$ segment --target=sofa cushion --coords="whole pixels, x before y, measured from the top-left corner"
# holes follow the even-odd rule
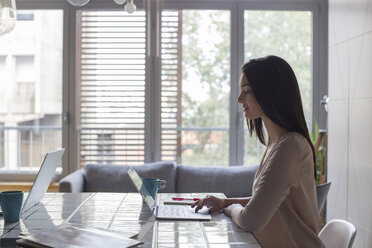
[[[202,192],[222,192],[228,197],[244,197],[251,196],[254,177],[258,166],[233,166],[227,167],[205,166],[189,166],[179,165],[177,168],[177,184],[176,189],[179,193]]]
[[[85,191],[88,192],[138,192],[137,191],[129,177],[127,172],[131,166],[118,165],[89,164],[85,166]],[[165,189],[158,192],[175,192],[176,182],[176,168],[174,162],[163,161],[161,162],[151,163],[135,166],[132,167],[136,170],[140,177],[147,178],[157,178],[166,180],[167,184]]]

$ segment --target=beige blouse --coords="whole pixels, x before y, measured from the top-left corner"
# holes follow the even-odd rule
[[[267,154],[266,158],[259,167],[255,177],[252,196],[247,205],[243,208],[234,208],[232,212],[232,220],[243,229],[252,232],[263,248],[289,248],[293,247],[310,248],[325,247],[318,237],[318,224],[317,201],[315,185],[313,159],[311,147],[303,135],[295,132],[290,132],[285,134],[272,144],[272,148]]]

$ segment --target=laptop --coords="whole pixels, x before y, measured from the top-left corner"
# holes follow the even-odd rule
[[[65,150],[63,147],[62,149],[55,151],[47,153],[44,158],[37,175],[34,181],[31,189],[26,200],[23,203],[21,212],[22,214],[40,202],[43,198],[55,173],[57,167],[61,162],[62,156]],[[0,214],[2,214],[1,207],[0,209]]]
[[[205,207],[197,213],[189,206],[181,205],[158,205],[145,186],[136,171],[132,167],[128,170],[128,174],[131,180],[142,197],[144,201],[148,206],[152,212],[154,216],[158,219],[184,220],[211,220],[212,218],[210,214],[208,213],[208,209]]]

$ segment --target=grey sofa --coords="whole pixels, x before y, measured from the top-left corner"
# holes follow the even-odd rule
[[[167,181],[166,189],[159,192],[168,193],[216,192],[222,192],[228,197],[243,197],[252,195],[252,185],[257,166],[233,166],[227,167],[205,166],[191,166],[177,165],[173,162],[165,161],[160,162],[150,163],[133,167],[142,178],[159,178]],[[59,183],[59,188],[60,192],[137,192],[129,178],[127,172],[130,166],[89,164],[83,169],[78,170],[62,179]]]

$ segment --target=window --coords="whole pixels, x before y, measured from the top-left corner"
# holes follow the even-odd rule
[[[312,22],[312,15],[310,11],[270,11],[264,10],[260,11],[244,10],[244,57],[245,61],[257,57],[274,54],[282,57],[291,65],[296,75],[300,88],[306,122],[311,130],[312,116]],[[245,149],[244,164],[250,164],[257,163],[262,156],[265,149],[255,138],[250,138],[247,130],[244,135],[245,139]]]
[[[78,12],[79,45],[78,50],[79,65],[78,69],[79,77],[79,121],[78,125],[80,154],[80,166],[90,163],[115,164],[140,164],[144,162],[145,122],[145,85],[146,19],[145,12],[138,10],[133,14],[129,14],[123,11],[91,11],[87,10]]]
[[[1,73],[0,86],[1,103],[0,112],[0,155],[0,172],[23,174],[37,171],[46,152],[62,147],[61,119],[62,103],[62,35],[63,14],[61,10],[18,10],[18,20],[15,28],[9,33],[0,37],[0,69]]]
[[[11,105],[11,111],[14,113],[21,113],[25,114],[30,113],[35,113],[35,78],[34,57],[33,55],[27,56],[18,56],[14,56],[15,68],[14,96],[12,98],[13,101]],[[19,101],[20,98],[23,101]]]
[[[0,78],[0,113],[5,113],[7,110],[7,94],[8,96],[7,88],[8,90],[7,84],[9,76],[9,75],[6,64],[7,55],[0,55],[0,75],[2,75]]]
[[[258,163],[263,150],[255,138],[249,140],[241,108],[237,101],[239,86],[240,66],[250,58],[270,54],[277,54],[284,57],[293,66],[299,81],[307,121],[310,128],[314,117],[320,122],[322,108],[317,103],[327,90],[327,54],[326,11],[319,11],[327,8],[326,3],[313,0],[300,4],[295,0],[277,0],[275,4],[254,0],[211,1],[207,0],[136,1],[137,11],[130,15],[123,11],[122,7],[111,2],[91,0],[85,7],[73,7],[66,3],[29,0],[18,5],[17,25],[12,32],[0,37],[0,115],[0,177],[4,179],[7,172],[18,174],[36,172],[43,156],[47,151],[66,147],[64,169],[65,175],[88,163],[136,165],[157,160],[173,160],[178,163],[190,165],[217,165],[222,166]]]
[[[77,74],[79,81],[79,106],[78,121],[80,166],[90,163],[130,164],[134,165],[157,160],[173,160],[180,164],[193,165],[216,165],[223,166],[241,164],[249,165],[258,163],[265,148],[258,141],[255,137],[249,138],[246,132],[246,125],[239,116],[241,109],[237,101],[237,93],[239,89],[240,65],[251,58],[273,54],[284,57],[293,67],[299,80],[305,112],[309,127],[311,127],[312,112],[313,40],[314,36],[313,9],[305,10],[287,10],[284,4],[280,10],[270,10],[267,4],[264,10],[254,10],[245,7],[250,4],[226,3],[213,6],[205,2],[200,5],[181,0],[176,3],[164,2],[159,15],[159,23],[140,8],[133,16],[119,10],[78,10],[78,39]],[[292,6],[287,9],[297,9]]]
[[[17,17],[17,21],[33,21],[34,19],[34,15],[33,11],[28,11],[22,10],[20,13],[18,10]]]
[[[226,10],[192,10],[168,11],[164,10],[162,14],[161,51],[162,70],[161,77],[161,151],[162,160],[175,160],[179,163],[191,165],[228,165],[229,157],[229,115],[230,79],[230,12]]]

